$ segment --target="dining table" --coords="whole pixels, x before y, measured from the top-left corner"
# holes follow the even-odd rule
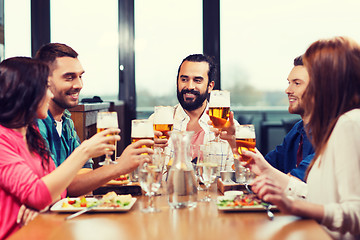
[[[214,239],[221,240],[244,239],[250,240],[255,239],[264,240],[268,239],[277,240],[292,240],[331,239],[322,226],[312,219],[306,219],[274,211],[274,217],[271,221],[265,211],[220,211],[217,204],[217,197],[223,195],[218,189],[215,183],[210,188],[212,202],[198,202],[195,208],[172,209],[169,205],[165,187],[163,185],[155,198],[155,206],[161,211],[154,213],[145,213],[140,210],[147,205],[147,197],[143,195],[135,196],[136,202],[128,211],[120,212],[88,212],[69,220],[64,219],[72,213],[62,213],[50,211],[39,214],[35,219],[11,236],[10,240],[37,239],[45,240],[50,239],[60,239],[75,240],[79,239],[90,240],[94,239],[98,240],[107,239],[156,240],[165,239],[169,240],[192,239]],[[198,191],[198,199],[205,197],[205,191]]]

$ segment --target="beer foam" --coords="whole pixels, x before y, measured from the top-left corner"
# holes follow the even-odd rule
[[[173,124],[174,120],[174,107],[170,106],[157,106],[155,107],[154,120],[154,124]]]
[[[236,129],[236,138],[239,139],[256,138],[255,135],[255,131],[247,127],[242,127],[238,126]]]
[[[117,114],[115,113],[103,113],[105,114],[100,114],[101,116],[98,115],[97,122],[97,128],[118,128],[118,123]]]
[[[210,94],[210,98],[209,107],[230,107],[230,93],[229,91],[225,91],[213,90]]]
[[[131,135],[132,138],[152,138],[154,137],[154,133],[152,121],[145,119],[147,120],[132,120],[132,124]]]

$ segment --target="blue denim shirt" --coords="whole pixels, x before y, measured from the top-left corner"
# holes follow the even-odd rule
[[[306,170],[315,155],[314,150],[307,136],[303,125],[303,121],[301,120],[294,125],[294,126],[285,137],[283,143],[279,145],[272,151],[267,154],[265,158],[272,166],[281,171],[287,174],[288,173],[302,180],[304,180]],[[300,164],[296,168],[297,154],[298,148],[300,141],[300,136],[303,135],[303,159]]]
[[[71,114],[68,110],[65,110],[62,119],[62,133],[60,138],[56,128],[56,122],[53,117],[49,110],[47,119],[38,119],[37,121],[40,132],[44,138],[48,145],[53,160],[57,168],[80,144],[80,140],[76,132],[72,119],[70,118]],[[92,160],[90,159],[84,166],[84,168],[92,168]]]

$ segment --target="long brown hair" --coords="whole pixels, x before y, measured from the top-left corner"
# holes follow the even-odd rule
[[[45,142],[38,129],[36,124],[37,110],[46,93],[47,89],[49,69],[47,65],[41,61],[25,57],[13,57],[0,62],[0,124],[7,128],[19,128],[27,126],[26,138],[30,152],[39,154],[42,159],[42,165],[45,170],[49,167],[50,155]]]
[[[354,41],[345,37],[336,37],[329,39],[316,41],[308,48],[304,55],[304,64],[308,71],[310,78],[309,84],[304,94],[305,111],[310,113],[310,119],[307,127],[310,138],[315,149],[315,156],[308,169],[309,172],[315,161],[324,151],[329,138],[339,117],[348,111],[360,107],[360,46]]]

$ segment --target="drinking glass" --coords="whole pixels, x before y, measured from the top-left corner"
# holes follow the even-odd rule
[[[202,191],[204,190],[200,185],[200,177],[197,170],[197,163],[202,162],[203,162],[202,158],[204,157],[204,149],[205,145],[191,145],[190,148],[192,157],[190,158],[192,159],[191,161],[193,165],[194,170],[197,183],[197,189],[198,191]]]
[[[109,128],[118,128],[118,120],[117,113],[115,112],[98,112],[97,115],[97,132],[100,132],[105,130]],[[106,165],[113,164],[117,164],[117,162],[112,160],[110,155],[108,154],[105,155],[105,159],[104,161],[99,163],[99,165]],[[112,144],[114,144],[116,146],[116,141],[112,142]],[[115,159],[116,157],[116,148],[115,149]],[[115,133],[112,134],[115,135]]]
[[[199,176],[200,181],[204,184],[206,192],[206,196],[202,199],[198,200],[204,202],[208,202],[212,201],[210,193],[210,189],[211,185],[215,180],[217,175],[219,165],[215,158],[213,158],[212,151],[213,151],[213,147],[211,143],[208,143],[204,149],[203,153],[203,157],[198,159],[196,166],[197,175]]]
[[[142,139],[148,139],[153,140],[154,138],[153,122],[151,120],[145,119],[134,119],[133,121],[132,119],[131,138],[131,143],[137,142],[138,141]],[[138,180],[139,167],[131,173],[131,181],[133,182],[137,182]],[[149,146],[143,145],[142,144],[141,148],[145,148]],[[145,155],[148,153],[142,153]]]
[[[154,130],[161,131],[163,135],[160,137],[155,136],[155,138],[156,138],[165,139],[163,138],[169,139],[169,134],[167,133],[173,130],[174,116],[174,107],[170,106],[155,106],[154,111],[154,115],[153,124]]]
[[[162,174],[164,163],[163,159],[164,159],[161,155],[161,153],[157,154],[155,153],[152,158],[152,162],[150,163],[144,163],[141,167],[140,165],[139,174],[139,179],[140,185],[144,192],[146,192],[145,196],[148,196],[148,206],[145,208],[141,209],[142,212],[159,212],[160,210],[155,207],[154,202],[154,196],[161,186]]]
[[[225,90],[212,90],[210,94],[209,109],[209,115],[212,122],[214,128],[216,128],[220,130],[224,127],[229,117],[230,109],[230,92]],[[219,136],[220,135],[216,136],[216,141],[220,140]]]
[[[243,162],[248,162],[252,159],[250,157],[246,157],[242,155],[242,151],[247,150],[245,151],[250,151],[255,152],[256,140],[255,129],[254,125],[250,124],[246,124],[248,125],[237,125],[236,128],[236,145],[237,153],[239,154],[235,154],[235,158],[236,158]],[[240,174],[244,174],[243,178],[245,183],[251,182],[253,175],[248,168],[239,168]]]

